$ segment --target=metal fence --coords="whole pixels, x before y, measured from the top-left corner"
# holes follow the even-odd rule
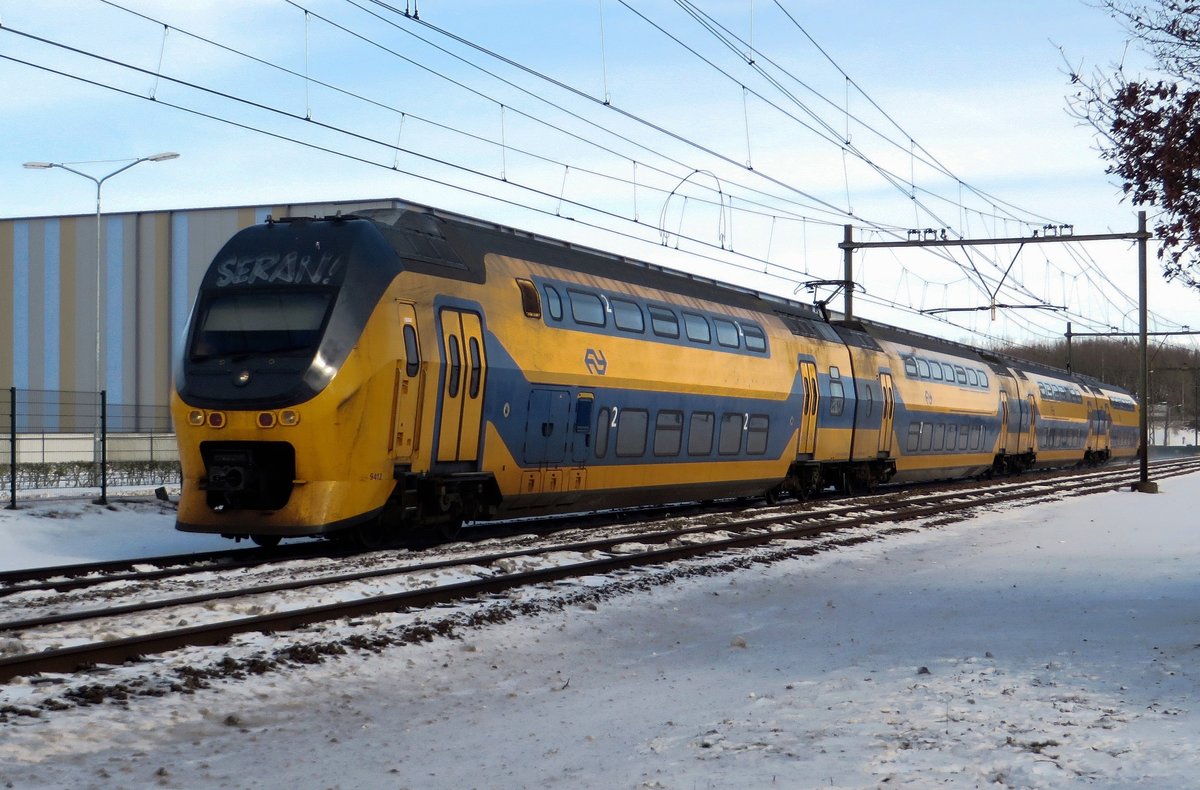
[[[108,403],[106,393],[16,389],[0,390],[0,482],[9,499],[9,508],[16,508],[18,491],[40,489],[99,488],[99,502],[106,503],[109,485],[158,485],[180,481],[177,447],[167,407]]]

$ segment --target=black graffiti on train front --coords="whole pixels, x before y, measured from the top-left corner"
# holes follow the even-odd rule
[[[342,262],[342,256],[326,253],[315,255],[303,255],[293,251],[283,254],[263,254],[230,258],[216,264],[217,276],[213,284],[217,287],[289,284],[296,285],[329,285]]]

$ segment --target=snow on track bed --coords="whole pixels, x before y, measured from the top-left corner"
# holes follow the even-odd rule
[[[4,688],[0,703],[40,715],[7,714],[0,746],[0,781],[18,788],[78,786],[309,786],[706,788],[711,787],[1185,787],[1200,773],[1197,659],[1200,655],[1200,534],[1191,511],[1200,497],[1200,474],[1166,481],[1159,496],[1118,492],[988,514],[957,524],[716,576],[690,576],[636,595],[585,598],[595,587],[559,586],[538,617],[519,616],[530,599],[510,600],[501,621],[480,629],[466,621],[501,600],[420,615],[420,623],[392,614],[359,624],[326,624],[303,634],[238,640],[232,673],[198,677],[191,692],[147,698],[131,687],[123,701],[83,688],[80,697],[110,701],[50,712],[39,703],[62,697],[63,682],[24,682]],[[344,646],[345,656],[322,653],[319,645],[407,626],[417,641],[403,649]],[[183,651],[151,662],[162,672],[190,665],[203,670],[206,651]],[[278,656],[290,670],[256,674],[259,656]],[[122,667],[102,676],[110,685],[146,675]],[[447,618],[463,620],[447,631],[438,625]],[[287,650],[303,636],[312,642]]]
[[[778,508],[772,513],[725,521],[737,534],[709,526],[688,526],[686,520],[674,531],[660,523],[654,532],[537,549],[526,555],[516,552],[485,558],[464,552],[461,561],[390,566],[350,574],[320,575],[268,585],[178,598],[154,598],[140,605],[81,611],[40,621],[7,619],[0,649],[0,671],[6,675],[62,671],[86,661],[112,662],[190,645],[213,645],[241,632],[290,630],[331,619],[366,616],[402,607],[454,606],[462,599],[549,581],[569,585],[573,577],[605,572],[614,576],[619,568],[686,559],[712,550],[753,548],[779,537],[791,548],[758,561],[779,561],[796,552],[810,553],[830,544],[853,543],[879,536],[866,530],[847,538],[819,534],[831,528],[829,518],[811,525],[795,524],[813,519],[813,514]],[[954,519],[938,516],[1020,496],[1059,493],[1078,484],[1072,479],[1020,487],[998,486],[968,494],[934,494],[875,506],[881,513],[863,514],[846,525],[922,518],[942,525]],[[1091,487],[1111,485],[1111,474],[1087,474]],[[839,510],[855,510],[854,505],[824,511],[837,529]],[[296,576],[285,562],[281,576]],[[382,553],[364,558],[377,561],[388,555]]]
[[[0,644],[0,670],[8,677],[33,671],[60,671],[86,661],[111,662],[188,645],[214,644],[242,631],[291,629],[327,619],[372,614],[400,606],[429,606],[443,600],[450,605],[479,587],[479,594],[546,579],[560,579],[600,571],[621,555],[647,554],[646,563],[693,556],[685,547],[703,545],[741,547],[763,543],[762,535],[808,536],[823,526],[801,527],[790,526],[795,514],[786,509],[774,514],[727,521],[727,526],[736,523],[743,534],[736,537],[710,527],[685,527],[691,534],[684,540],[668,540],[666,549],[645,548],[628,539],[615,547],[601,539],[589,544],[563,545],[561,551],[543,549],[528,557],[506,557],[502,560],[523,562],[534,568],[528,581],[504,581],[509,572],[502,563],[465,556],[460,566],[451,561],[434,567],[388,568],[329,578],[322,577],[210,594],[218,597],[190,596],[177,601],[155,599],[145,604],[108,610],[88,610],[69,620],[64,616],[46,622],[6,620],[6,638]],[[1023,497],[1042,491],[1052,493],[1077,484],[1072,479],[1034,486],[999,486],[968,496],[942,494],[919,497],[927,509],[921,510],[908,500],[896,515],[906,518],[937,516],[937,507],[960,510],[997,498],[1018,496],[1007,489],[1018,489]],[[1091,486],[1110,485],[1111,471],[1083,475]],[[654,537],[659,541],[673,536],[668,528]],[[869,516],[874,522],[896,517],[882,514]],[[757,525],[770,528],[754,537]]]

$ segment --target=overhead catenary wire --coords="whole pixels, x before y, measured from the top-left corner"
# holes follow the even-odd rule
[[[588,95],[586,91],[583,91],[552,77],[528,67],[484,47],[479,44],[445,30],[429,23],[425,20],[421,20],[420,24],[425,27],[434,31],[468,47],[476,50],[502,62],[505,64],[544,80],[548,83],[558,86],[576,96],[586,98],[586,100],[601,104],[605,103],[593,96]],[[681,142],[685,142],[697,146],[704,152],[708,152],[708,154],[715,154],[722,161],[729,163],[738,164],[729,157],[723,155],[717,154],[711,149],[706,146],[695,143],[677,134],[664,129],[660,126],[631,114],[620,108],[611,106],[613,104],[604,104],[609,107],[626,116],[652,128],[657,131],[663,131]],[[397,12],[396,8],[391,6],[382,0],[371,0],[374,5],[386,8],[395,13]],[[350,4],[361,7],[356,0],[347,0]],[[868,222],[868,226],[882,227],[874,223]],[[894,228],[889,230],[894,234],[897,234]],[[451,53],[447,53],[453,56],[458,56]],[[620,0],[624,6],[624,0]],[[826,205],[832,205],[827,202]]]
[[[776,272],[784,271],[789,267],[781,267],[770,261],[770,248],[773,241],[774,228],[777,220],[798,222],[803,230],[807,228],[808,219],[813,219],[814,222],[827,225],[836,224],[830,220],[809,216],[796,212],[789,217],[790,210],[779,206],[768,206],[764,205],[764,209],[759,215],[770,218],[770,223],[772,238],[768,243],[768,253],[765,260],[760,260],[763,269],[771,268]],[[562,169],[562,183],[554,185],[559,188],[539,189],[534,189],[531,194],[552,199],[554,206],[548,212],[542,208],[531,206],[525,202],[500,198],[501,202],[506,202],[512,205],[528,208],[546,213],[555,213],[557,208],[562,207],[562,197],[567,196],[568,175],[573,168],[582,173],[575,162],[560,159],[555,161]],[[640,177],[640,166],[647,168],[646,172],[651,172],[652,165],[641,162],[637,159],[622,154],[623,161],[629,163],[628,167],[632,169],[632,178],[625,177],[623,182],[629,186],[634,198],[635,207],[633,211],[632,221],[637,223],[640,218],[636,205],[638,192],[642,190],[659,190],[659,194],[666,192],[653,183],[648,183]],[[718,192],[716,200],[712,201],[709,204],[720,208],[720,216],[723,220],[727,209],[731,218],[735,212],[740,215],[746,211],[749,201],[745,195],[737,194],[737,200],[735,205],[735,197],[732,193],[723,199]],[[404,133],[406,114],[397,108],[391,108],[400,114],[396,145],[388,145],[393,167],[389,168],[410,176],[418,178],[426,178],[426,176],[406,170],[399,170],[396,166],[400,161],[401,152],[399,144]],[[311,72],[306,53],[304,74],[299,77],[305,81],[305,96],[304,119],[309,121],[314,113],[314,109],[307,91],[309,87],[317,87],[318,82],[312,79],[316,76]],[[348,129],[336,123],[325,122],[324,128],[329,131],[353,136],[357,134],[363,139],[370,139],[374,144],[385,145],[381,140],[373,138],[367,135],[362,135],[352,129]],[[750,137],[750,121],[746,103],[750,93],[743,91],[743,109],[746,116],[748,165],[752,151],[749,145]],[[606,232],[615,232],[642,243],[646,243],[645,238],[634,234],[627,234],[621,233],[608,226],[596,225],[590,225]],[[337,146],[315,147],[319,149],[342,156],[349,155],[355,159],[355,155]],[[502,148],[502,155],[517,150],[502,132],[500,144]],[[568,200],[566,204],[575,206],[584,211],[595,211],[599,208],[582,202]],[[441,167],[457,167],[462,163],[456,162],[442,161],[436,157],[425,159]],[[462,184],[439,182],[434,178],[433,182],[456,189],[463,189],[467,192],[473,192],[469,188],[464,188]],[[165,46],[160,50],[159,67],[154,73],[156,81],[154,91],[157,91],[157,81],[162,70],[162,52]],[[477,169],[468,167],[463,170],[464,174],[477,178],[480,174]],[[256,128],[254,124],[241,124],[243,128],[260,131],[268,134],[272,134],[271,130]],[[901,229],[882,223],[886,232],[893,235],[901,231]],[[610,212],[608,217],[624,221],[630,221],[630,217]],[[997,225],[1007,219],[997,214],[989,218]],[[536,151],[530,150],[523,155],[534,156],[542,156],[542,160],[550,160],[550,157],[545,157]],[[914,174],[910,171],[908,180],[911,191],[916,186],[912,182],[916,181]],[[303,145],[314,146],[310,141],[294,139],[290,141]],[[224,122],[240,125],[231,118],[213,118]],[[700,201],[705,199],[693,194],[687,196],[687,200]],[[461,133],[465,130],[457,129],[450,125],[446,125],[447,131]],[[1089,281],[1093,281],[1095,273],[1082,275]],[[597,170],[595,174],[601,177],[611,177],[610,175]],[[708,260],[719,260],[723,263],[729,263],[724,258],[718,259],[708,255]],[[181,107],[177,108],[189,112],[195,112],[195,108]],[[504,165],[504,175],[511,176],[508,165]],[[167,32],[173,33],[175,29],[164,27],[164,38]],[[771,194],[768,199],[773,200],[781,199],[779,195]],[[413,156],[425,156],[421,151],[412,151]],[[494,195],[474,192],[488,198],[494,198]],[[495,144],[494,140],[485,140],[479,136],[480,141]],[[110,90],[122,90],[110,85],[104,87]],[[359,161],[370,160],[370,157],[358,157]],[[576,181],[572,174],[569,182],[573,185]],[[146,98],[145,96],[135,93],[129,93],[140,98]],[[741,189],[742,184],[734,184],[730,186]],[[720,231],[722,238],[721,248],[725,246],[723,242],[724,232]],[[194,86],[193,89],[202,90],[205,86]],[[716,251],[718,245],[707,244]],[[299,117],[299,113],[289,113],[290,116]],[[307,38],[309,32],[306,28],[306,48],[308,43]],[[699,185],[699,189],[708,190],[704,185]],[[496,106],[503,107],[508,106],[498,102]],[[379,166],[379,163],[368,161],[367,163]],[[421,119],[422,124],[432,119]],[[288,136],[284,135],[278,139],[288,139]],[[63,75],[74,78],[78,75]],[[976,332],[972,328],[964,331]],[[267,108],[269,112],[277,108]],[[36,64],[27,64],[37,68]],[[572,185],[572,192],[577,189]],[[306,20],[309,14],[306,10]],[[707,243],[695,240],[701,244]],[[833,216],[833,212],[830,212],[829,216]],[[540,96],[538,100],[544,100]],[[756,271],[761,267],[755,267]],[[689,243],[694,240],[688,239]],[[589,144],[593,141],[589,140]]]
[[[470,139],[502,147],[502,157],[506,149],[560,167],[568,166],[566,162],[540,154],[530,149],[511,147],[503,139],[499,142],[420,115],[406,112],[392,105],[296,71],[184,29],[171,26],[159,20],[128,8],[113,0],[99,0],[104,4],[154,23],[159,24],[226,52],[302,80],[377,108],[393,112],[401,116],[401,131],[406,117],[439,129],[461,135]],[[594,146],[610,154],[625,159],[625,154],[598,145],[595,141],[581,137],[565,129],[510,107],[459,82],[439,74],[441,78],[449,80],[461,88],[497,105],[503,122],[504,112],[513,112],[555,131]],[[749,198],[743,198],[742,202],[751,208],[742,210],[768,217],[801,220],[804,216],[794,211]],[[300,6],[296,2],[284,1],[304,12],[306,18],[315,18],[351,35],[357,35],[348,28]],[[579,172],[632,185],[632,183],[616,176],[591,169],[574,165]],[[676,181],[680,175],[641,162],[643,167]],[[404,55],[387,50],[391,54],[432,73],[436,72]],[[642,183],[643,188],[650,189],[665,195],[667,190]],[[696,197],[696,199],[718,207],[720,203]],[[311,119],[306,99],[306,119]],[[635,169],[640,162],[636,160],[632,160]],[[694,172],[695,168],[689,168],[689,172]],[[507,171],[505,162],[502,170]],[[371,41],[375,46],[383,46]]]

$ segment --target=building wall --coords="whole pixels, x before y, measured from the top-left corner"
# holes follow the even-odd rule
[[[399,200],[385,200],[195,209],[104,215],[100,224],[99,273],[97,269],[97,229],[95,215],[0,219],[0,388],[93,392],[106,388],[109,404],[167,405],[174,355],[181,346],[186,323],[203,274],[219,249],[235,232],[272,216],[318,216],[402,205]],[[99,309],[102,347],[97,377],[97,305]]]

